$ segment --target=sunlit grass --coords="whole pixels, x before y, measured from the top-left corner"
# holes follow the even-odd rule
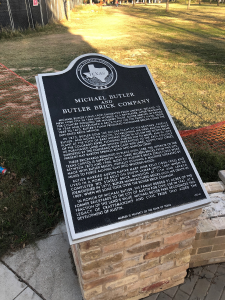
[[[26,36],[1,42],[0,53],[0,61],[31,82],[35,83],[34,76],[50,68],[52,72],[65,69],[71,61],[78,56],[86,53],[95,52],[107,55],[119,63],[126,65],[137,65],[147,64],[159,88],[171,114],[177,122],[179,129],[196,128],[209,125],[224,120],[225,110],[225,86],[224,82],[225,64],[224,50],[225,46],[224,29],[225,5],[221,4],[218,8],[215,4],[192,4],[188,11],[186,5],[170,3],[170,10],[166,13],[165,4],[131,5],[123,5],[117,7],[104,6],[102,9],[95,5],[78,7],[72,12],[70,21],[63,20],[57,25],[58,31],[52,27],[52,33],[49,28],[46,34]],[[62,28],[67,29],[67,33],[63,33]]]
[[[52,67],[52,71],[65,69],[73,58],[85,53],[97,52],[108,56],[120,63],[126,65],[132,65],[147,64],[159,88],[171,114],[172,114],[180,129],[195,128],[209,125],[224,120],[225,108],[225,87],[224,83],[225,63],[224,48],[225,50],[224,28],[225,6],[221,5],[217,8],[216,4],[200,5],[193,4],[189,11],[185,5],[170,3],[170,11],[166,13],[165,4],[137,5],[133,7],[129,5],[121,5],[118,9],[114,7],[105,7],[101,9],[95,5],[89,5],[77,8],[72,12],[70,21],[64,20],[58,25],[67,29],[68,33],[63,33],[61,28],[58,35],[56,30],[50,35],[33,36],[13,39],[7,42],[2,42],[0,50],[0,61],[10,67],[33,83],[35,83],[34,75]],[[24,67],[30,67],[30,70],[20,70]]]
[[[213,5],[192,5],[190,10],[186,10],[186,5],[170,4],[170,12],[165,12],[165,5],[139,5],[135,7],[124,5],[118,9],[108,8],[97,14],[87,6],[72,16],[78,21],[64,23],[71,34],[80,34],[85,41],[100,53],[104,54],[125,65],[147,64],[154,77],[166,103],[172,115],[179,121],[178,125],[180,129],[201,127],[224,120],[225,106],[225,89],[224,80],[225,64],[224,51],[225,47],[224,28],[225,7]]]
[[[225,50],[224,28],[225,6],[221,5],[217,8],[216,4],[206,5],[192,5],[189,11],[185,5],[170,3],[170,11],[166,13],[165,4],[137,5],[133,7],[129,5],[121,5],[118,9],[114,7],[105,7],[101,9],[95,5],[91,6],[87,5],[76,9],[72,12],[70,21],[63,20],[60,25],[67,29],[68,33],[63,33],[59,30],[60,34],[52,34],[11,39],[7,42],[2,42],[0,49],[0,61],[7,66],[12,68],[31,82],[35,82],[34,75],[51,67],[53,71],[65,69],[73,58],[85,53],[95,52],[107,55],[119,63],[126,65],[132,65],[147,64],[161,92],[170,112],[178,122],[179,129],[194,128],[205,126],[224,120],[225,108],[225,87],[224,83],[225,63],[224,48]],[[30,70],[20,70],[24,67],[30,67]]]

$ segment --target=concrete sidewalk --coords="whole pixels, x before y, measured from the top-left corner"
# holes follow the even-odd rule
[[[35,245],[31,245],[21,250],[3,258],[0,263],[0,300],[38,300],[43,299],[48,300],[52,299],[57,300],[82,300],[78,279],[73,269],[73,265],[72,258],[69,252],[70,247],[67,236],[65,224],[61,223],[56,228],[50,235],[50,236],[37,242]]]
[[[50,236],[37,242],[35,245],[29,246],[9,256],[4,257],[0,263],[0,300],[38,300],[42,299],[47,300],[82,300],[81,290],[80,289],[78,279],[75,273],[73,261],[69,251],[70,247],[68,242],[65,224],[61,222]],[[151,300],[225,300],[225,263],[221,263],[193,269],[189,272],[189,276],[185,279],[185,283],[181,285],[150,296],[143,299]]]

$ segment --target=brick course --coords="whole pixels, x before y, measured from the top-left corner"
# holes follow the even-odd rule
[[[179,283],[183,282],[190,258],[191,244],[195,236],[196,228],[196,219],[201,212],[201,208],[200,209],[152,222],[146,222],[121,231],[116,233],[80,243],[76,246],[72,245],[72,250],[78,273],[80,283],[84,299],[89,300],[99,300],[103,299],[112,300],[129,300],[127,299],[137,300],[157,291],[171,287]]]
[[[223,217],[224,212],[217,208],[218,203],[222,208],[225,200],[225,183],[221,182],[214,182],[205,184],[206,188],[207,188],[209,193],[212,193],[211,197],[213,201],[210,206],[215,215],[217,211],[218,216],[214,215],[210,218],[210,214],[206,211],[201,214],[199,218],[200,219],[199,223],[197,227],[197,232],[195,238],[193,242],[193,248],[191,254],[190,267],[194,267],[203,266],[209,264],[219,263],[225,261],[225,217]]]
[[[225,262],[225,217],[213,218],[208,218],[203,214],[201,209],[197,209],[192,211],[155,221],[143,223],[121,231],[74,245],[71,246],[84,299],[89,300],[138,300],[147,296],[183,283],[187,268],[222,262]],[[212,193],[225,191],[225,184],[221,182],[205,184],[207,191]]]

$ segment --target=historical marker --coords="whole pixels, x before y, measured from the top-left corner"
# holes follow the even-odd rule
[[[52,74],[43,74],[36,77],[47,131],[69,236],[71,243],[78,242],[102,235],[141,222],[205,206],[210,202],[209,197],[167,109],[147,66],[124,66],[117,63],[105,56],[97,54],[88,54],[79,57],[73,61],[65,71]]]

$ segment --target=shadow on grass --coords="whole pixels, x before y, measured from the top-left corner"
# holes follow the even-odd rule
[[[28,126],[24,127],[20,127],[10,127],[6,130],[1,130],[0,135],[1,144],[0,145],[0,163],[4,165],[10,172],[4,176],[0,174],[0,219],[1,223],[0,236],[0,257],[9,250],[16,250],[48,233],[62,218],[62,210],[50,152],[45,128],[42,126]]]
[[[173,116],[172,117],[172,118],[176,126],[179,131],[182,130],[187,130],[192,129],[187,126],[181,121]]]
[[[59,194],[45,127],[40,125],[31,125],[35,118],[34,113],[35,111],[33,95],[35,88],[24,82],[24,80],[2,67],[0,86],[2,93],[0,100],[1,114],[4,118],[4,125],[0,129],[0,165],[6,167],[10,173],[0,176],[0,257],[9,252],[22,248],[38,239],[43,237],[54,228],[63,217]],[[33,76],[37,75],[36,71],[48,73],[57,71],[53,69],[46,70],[49,66],[49,61],[55,62],[51,64],[58,70],[64,70],[74,58],[82,54],[90,52],[96,52],[98,51],[83,40],[82,36],[69,34],[66,41],[59,34],[49,35],[44,35],[50,32],[45,28],[36,37],[36,32],[27,32],[26,37],[30,35],[30,39],[26,39],[26,43],[21,43],[21,39],[16,39],[21,45],[20,52],[17,57],[11,57],[10,62],[10,66],[6,63],[2,61],[7,67],[14,68],[18,66],[18,60],[25,56],[27,61],[31,63],[29,67],[29,75],[31,75],[33,64],[37,66],[34,70]],[[68,38],[73,47],[73,51],[68,55],[70,51],[66,45]],[[39,57],[34,57],[32,50],[34,46],[39,53]],[[65,28],[58,32],[58,24],[56,27],[57,34],[65,32]],[[19,73],[22,77],[26,71],[24,67]],[[27,43],[31,48],[27,50]],[[38,101],[38,97],[35,93],[36,100]],[[37,43],[34,45],[34,37]]]
[[[190,62],[202,65],[205,69],[217,75],[219,74],[224,76],[225,70],[224,65],[225,67],[225,58],[224,53],[225,45],[225,41],[220,43],[220,45],[213,43],[213,40],[210,41],[210,38],[207,38],[203,41],[191,41],[186,40],[186,42],[180,42],[180,40],[173,40],[169,38],[161,40],[156,39],[158,40],[150,41],[155,43],[156,47],[166,50],[168,52],[175,54],[176,56],[180,56],[180,59],[185,59]]]
[[[222,27],[221,27],[224,21],[222,16],[209,16],[203,11],[195,18],[189,13],[174,10],[167,13],[165,9],[151,10],[150,7],[147,11],[145,7],[134,8],[136,9],[128,10],[123,10],[123,13],[128,14],[146,21],[151,20],[152,24],[145,23],[142,27],[141,30],[146,32],[147,35],[151,30],[155,33],[160,32],[160,37],[154,40],[150,38],[149,43],[143,43],[141,47],[152,47],[152,43],[156,49],[164,49],[169,52],[175,51],[175,55],[180,55],[182,59],[185,55],[189,61],[195,62],[204,61],[204,67],[212,72],[216,73],[220,72],[222,75],[224,72],[225,59],[224,52],[225,46],[224,31]],[[186,24],[182,26],[179,24],[184,21],[190,21],[195,24],[190,25]],[[207,25],[208,27],[203,29],[199,24]],[[216,66],[208,64],[210,62],[218,63]],[[220,26],[217,24],[221,22]]]
[[[184,142],[196,167],[203,182],[211,182],[220,180],[218,176],[218,171],[220,170],[224,170],[225,166],[225,155],[223,154],[218,153],[205,149],[197,148],[196,144],[194,148],[192,144],[184,138]]]
[[[192,21],[196,23],[200,23],[209,25],[211,21],[214,22],[214,27],[218,27],[219,23],[223,24],[224,20],[223,12],[219,11],[225,7],[225,5],[218,7],[215,5],[206,5],[206,4],[199,6],[192,3],[191,8],[202,9],[202,11],[196,10],[195,11],[191,10],[187,10],[187,5],[180,5],[179,9],[173,7],[173,4],[170,4],[170,8],[168,12],[166,11],[165,6],[159,5],[151,5],[151,7],[147,6],[137,6],[128,8],[124,7],[122,13],[134,16],[140,18],[140,19],[152,17],[164,17],[171,18],[188,20]],[[218,10],[218,14],[215,16],[210,13],[209,12],[208,8]],[[194,12],[196,17],[204,18],[204,22],[200,19],[193,18]],[[203,10],[207,7],[207,11]],[[154,7],[156,9],[150,9]]]

